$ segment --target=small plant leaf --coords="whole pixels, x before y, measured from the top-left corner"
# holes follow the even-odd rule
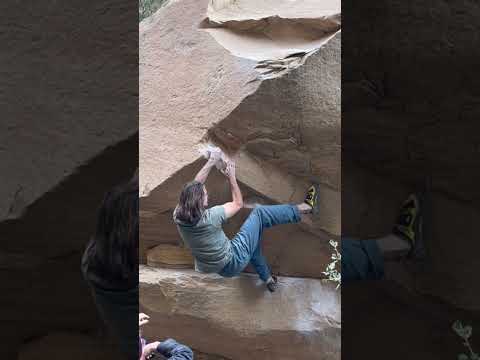
[[[470,326],[465,326],[463,329],[464,333],[464,337],[467,339],[471,336],[472,332],[472,327]]]
[[[457,358],[459,360],[469,360],[468,356],[467,355],[462,353],[463,354],[459,354]]]
[[[464,337],[460,334],[463,334],[463,327],[462,323],[458,320],[453,323],[452,328],[459,336]]]

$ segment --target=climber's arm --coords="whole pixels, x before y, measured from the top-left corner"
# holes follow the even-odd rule
[[[230,218],[234,216],[243,206],[243,197],[240,189],[236,179],[235,168],[235,162],[228,162],[227,167],[224,174],[228,177],[230,184],[232,195],[232,201],[224,204],[225,214],[226,218]]]
[[[215,165],[216,161],[213,157],[209,158],[207,162],[197,174],[194,180],[202,183],[203,184],[205,183],[211,170]]]

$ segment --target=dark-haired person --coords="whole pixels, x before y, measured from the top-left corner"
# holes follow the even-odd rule
[[[81,264],[83,275],[89,285],[99,312],[110,332],[114,335],[128,359],[137,360],[139,356],[138,341],[138,324],[137,320],[139,300],[138,273],[138,233],[139,229],[138,206],[138,178],[136,174],[131,180],[107,192],[98,211],[96,230],[85,250]]]
[[[139,232],[139,200],[138,169],[133,178],[129,181],[107,192],[99,209],[95,234],[88,244],[83,256],[81,265],[83,274],[90,287],[98,309],[109,330],[116,338],[128,360],[137,360],[142,357],[142,353],[149,354],[153,352],[152,347],[161,343],[153,343],[144,348],[144,342],[139,335],[139,323],[144,313],[140,315],[137,323],[139,300],[138,272]],[[168,357],[174,360],[192,360],[187,356],[190,350],[170,339],[155,347],[161,354],[183,354],[185,357]]]
[[[265,282],[269,291],[274,292],[277,286],[277,278],[272,274],[261,249],[261,242],[264,229],[281,224],[301,222],[301,214],[318,212],[318,186],[314,185],[309,189],[304,203],[296,205],[285,205],[257,206],[251,213],[232,240],[228,239],[223,231],[222,226],[227,220],[235,215],[243,206],[243,198],[236,179],[235,166],[234,161],[228,161],[223,172],[229,181],[232,195],[232,201],[221,205],[208,208],[208,194],[204,184],[211,170],[221,158],[221,154],[212,154],[207,162],[199,172],[193,181],[185,185],[180,195],[179,203],[175,209],[173,217],[184,243],[190,248],[195,259],[195,267],[197,271],[209,273],[217,273],[225,277],[231,277],[239,275],[250,262],[253,266],[261,279]]]

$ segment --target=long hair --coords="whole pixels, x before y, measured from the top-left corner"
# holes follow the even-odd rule
[[[138,281],[139,229],[139,194],[138,177],[136,174],[131,180],[126,183],[116,187],[107,192],[98,211],[97,221],[95,233],[92,240],[92,245],[89,257],[89,264],[98,271],[102,271],[104,277],[109,278],[115,281]]]
[[[205,195],[204,190],[204,186],[201,182],[197,181],[193,181],[186,184],[183,189],[180,195],[179,204],[176,210],[175,217],[182,222],[187,224],[194,225],[199,221],[203,214],[204,210],[204,201]]]

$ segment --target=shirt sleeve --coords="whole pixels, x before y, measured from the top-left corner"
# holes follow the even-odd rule
[[[172,339],[168,339],[160,343],[157,348],[157,351],[168,359],[171,360],[193,360],[193,353],[191,349],[184,345],[178,343]]]
[[[219,227],[224,223],[225,223],[226,219],[225,209],[224,209],[223,205],[218,205],[220,206],[215,206],[209,209],[210,215],[210,220],[212,224],[213,225]]]

